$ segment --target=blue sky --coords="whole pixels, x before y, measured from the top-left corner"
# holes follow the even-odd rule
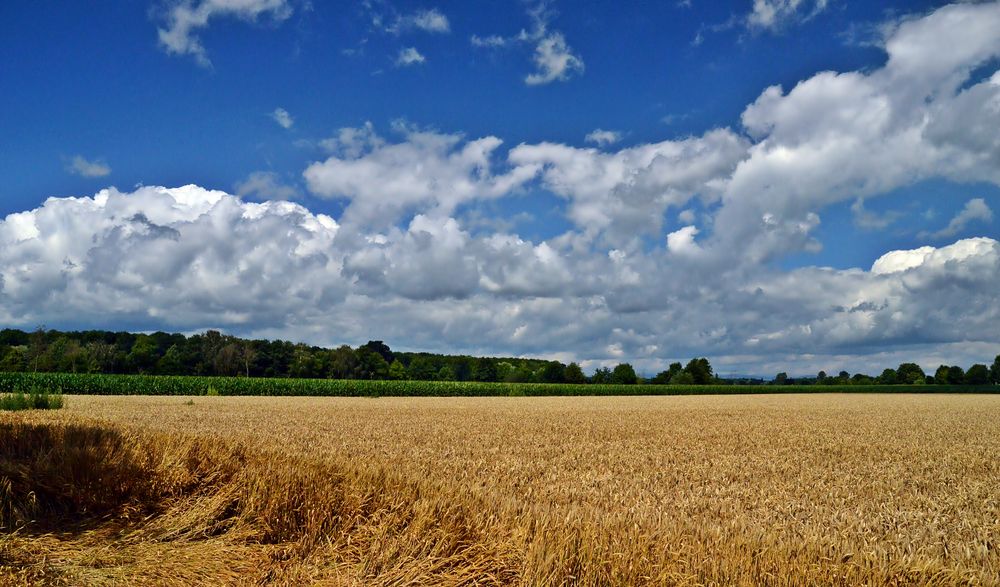
[[[0,255],[0,318],[11,325],[94,326],[193,330],[207,327],[328,344],[383,338],[398,347],[460,352],[519,353],[580,360],[591,366],[628,358],[648,370],[695,353],[717,357],[732,373],[766,369],[783,362],[803,370],[874,364],[910,354],[924,361],[981,359],[1000,343],[985,325],[1000,309],[990,281],[955,292],[955,261],[915,294],[909,279],[928,268],[916,261],[888,274],[870,271],[880,256],[934,246],[937,256],[986,262],[996,254],[997,153],[998,42],[986,27],[997,14],[997,3],[851,2],[840,0],[767,0],[728,2],[308,2],[293,0],[167,0],[5,4],[0,10],[0,216],[27,213],[5,221],[7,258]],[[289,199],[309,218],[329,217],[337,227],[324,244],[297,245],[327,259],[321,271],[310,261],[286,277],[314,284],[298,298],[307,308],[278,312],[274,289],[227,308],[226,279],[189,285],[200,261],[165,247],[153,247],[168,270],[126,276],[123,267],[141,260],[123,244],[114,262],[98,251],[126,232],[107,204],[89,231],[72,224],[74,200],[116,187],[127,209],[199,246],[245,288],[253,281],[231,256],[210,247],[235,248],[240,231],[208,244],[195,234],[199,218],[223,213],[207,190],[227,192],[240,207],[268,201],[269,213],[289,221],[276,202]],[[785,299],[795,310],[764,317],[776,301],[759,299],[760,283],[809,280],[831,267],[837,300]],[[975,302],[939,318],[947,329],[924,318],[901,325],[899,317],[948,292]],[[58,296],[106,285],[109,270],[121,284],[71,311]],[[181,198],[166,190],[197,185],[175,217],[158,215],[157,197]],[[838,314],[877,296],[865,320]],[[113,302],[170,290],[172,302]],[[733,290],[725,299],[707,295],[721,275]],[[281,258],[280,231],[254,236],[274,240],[273,256]],[[707,324],[689,322],[699,312],[718,316]],[[576,316],[588,308],[597,315],[591,323]],[[488,314],[524,316],[504,323]]]

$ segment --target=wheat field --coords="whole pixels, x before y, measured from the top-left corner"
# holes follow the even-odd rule
[[[70,397],[60,412],[0,414],[0,584],[152,584],[511,585],[998,585],[1000,576],[1000,395],[784,395],[655,397],[493,398]]]

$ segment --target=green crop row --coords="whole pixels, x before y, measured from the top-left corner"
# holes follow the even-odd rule
[[[33,409],[61,409],[64,405],[64,399],[61,393],[57,392],[50,393],[47,389],[35,387],[26,393],[21,389],[4,393],[0,393],[0,411],[17,411]]]
[[[68,394],[93,395],[216,395],[243,396],[330,396],[353,397],[380,396],[592,396],[734,394],[773,393],[932,393],[953,392],[1000,393],[999,386],[896,385],[803,386],[659,385],[497,383],[430,381],[353,380],[122,375],[51,373],[0,373],[0,393],[26,389],[43,388]]]

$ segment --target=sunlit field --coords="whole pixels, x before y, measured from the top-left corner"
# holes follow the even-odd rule
[[[895,394],[572,398],[418,398],[146,397],[69,396],[62,411],[0,413],[0,584],[125,584],[315,583],[336,585],[801,584],[1000,585],[1000,396]]]

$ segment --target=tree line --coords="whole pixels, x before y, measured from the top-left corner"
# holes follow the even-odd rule
[[[998,355],[990,366],[979,363],[972,365],[967,370],[957,365],[941,365],[931,374],[925,373],[921,367],[914,363],[902,363],[895,369],[886,367],[880,375],[872,376],[859,373],[852,375],[844,371],[833,377],[821,370],[815,377],[803,378],[789,378],[786,373],[778,373],[771,383],[779,385],[893,385],[924,385],[928,384],[945,385],[979,385],[1000,384],[1000,355]]]
[[[145,334],[96,330],[71,332],[41,329],[31,332],[14,329],[0,330],[0,372],[51,372],[174,375],[356,379],[375,379],[555,383],[607,383],[634,384],[640,381],[631,365],[621,364],[612,369],[601,368],[588,377],[578,364],[537,359],[481,357],[427,353],[395,352],[382,341],[370,341],[356,348],[346,345],[332,349],[280,340],[248,340],[211,330],[190,336],[160,332]]]
[[[383,341],[370,341],[356,348],[345,345],[332,349],[280,340],[252,340],[226,335],[214,330],[190,336],[160,332],[145,334],[97,330],[66,332],[41,328],[31,332],[14,329],[0,330],[0,371],[267,377],[471,381],[496,382],[707,385],[712,384],[757,385],[865,385],[922,384],[973,385],[1000,384],[1000,355],[990,367],[979,363],[966,370],[959,366],[940,366],[932,376],[913,363],[904,363],[895,369],[886,369],[878,376],[842,372],[832,377],[821,371],[816,377],[792,378],[781,372],[771,380],[717,378],[707,358],[694,358],[684,365],[677,361],[648,380],[640,378],[630,363],[621,363],[612,368],[602,366],[587,376],[578,364],[537,359],[482,357],[392,351]]]

